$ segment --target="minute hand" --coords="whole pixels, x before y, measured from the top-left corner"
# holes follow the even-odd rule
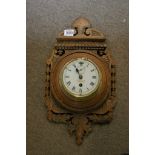
[[[76,71],[79,75],[79,71],[76,67]]]
[[[76,67],[76,71],[79,75],[79,79],[82,79],[83,77],[79,72],[79,71]]]
[[[78,73],[79,77],[79,79],[82,79],[84,77],[79,73],[79,69],[74,65],[75,69],[76,67],[76,72]]]

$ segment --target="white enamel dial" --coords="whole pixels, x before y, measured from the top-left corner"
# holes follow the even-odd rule
[[[68,93],[76,97],[83,97],[88,96],[95,92],[97,89],[99,85],[100,79],[99,74],[99,70],[95,63],[94,64],[91,60],[84,58],[77,58],[79,59],[75,59],[65,65],[63,70],[62,73],[62,82],[63,86]]]

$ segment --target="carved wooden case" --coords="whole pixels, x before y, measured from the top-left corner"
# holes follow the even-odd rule
[[[48,120],[55,122],[64,123],[68,124],[68,130],[71,135],[75,133],[77,145],[83,143],[83,137],[88,134],[91,130],[91,125],[97,123],[103,124],[104,123],[109,123],[112,119],[112,112],[115,105],[116,90],[115,85],[115,76],[116,74],[115,65],[107,49],[105,36],[99,31],[91,27],[90,23],[87,19],[83,18],[78,18],[73,22],[72,27],[75,32],[73,36],[64,36],[64,32],[61,32],[57,38],[57,40],[52,50],[52,53],[50,57],[47,61],[46,68],[46,75],[45,98],[46,104],[48,111]],[[97,91],[86,98],[82,100],[78,100],[76,97],[72,96],[65,92],[60,83],[60,78],[61,70],[65,64],[72,59],[79,58],[81,57],[87,58],[92,61],[99,67],[101,76],[101,82]]]

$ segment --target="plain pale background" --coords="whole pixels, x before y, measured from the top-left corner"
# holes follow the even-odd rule
[[[129,143],[128,134],[128,64],[128,0],[119,0],[115,1],[111,0],[67,0],[60,0],[56,1],[52,0],[43,1],[39,0],[27,0],[27,155],[102,155],[120,155],[129,151],[128,148]],[[45,70],[45,62],[51,52],[52,46],[58,33],[64,29],[69,27],[73,20],[80,16],[85,17],[89,19],[94,27],[102,31],[106,35],[108,49],[112,54],[117,63],[117,96],[118,96],[116,108],[114,112],[114,118],[111,124],[102,126],[98,125],[93,125],[93,132],[88,135],[81,146],[76,145],[74,136],[70,137],[67,131],[67,126],[62,124],[56,124],[52,123],[47,120],[47,110],[44,104]]]

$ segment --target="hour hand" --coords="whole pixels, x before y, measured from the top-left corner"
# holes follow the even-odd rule
[[[76,71],[79,75],[79,79],[82,79],[83,77],[79,72],[79,71],[76,67]]]
[[[79,71],[76,67],[76,71],[79,75]]]
[[[76,69],[76,71],[79,75],[79,79],[82,79],[84,77],[79,73],[79,69],[75,67],[77,66],[73,65]]]
[[[75,68],[77,73],[79,74],[79,71],[75,64],[73,65]]]

